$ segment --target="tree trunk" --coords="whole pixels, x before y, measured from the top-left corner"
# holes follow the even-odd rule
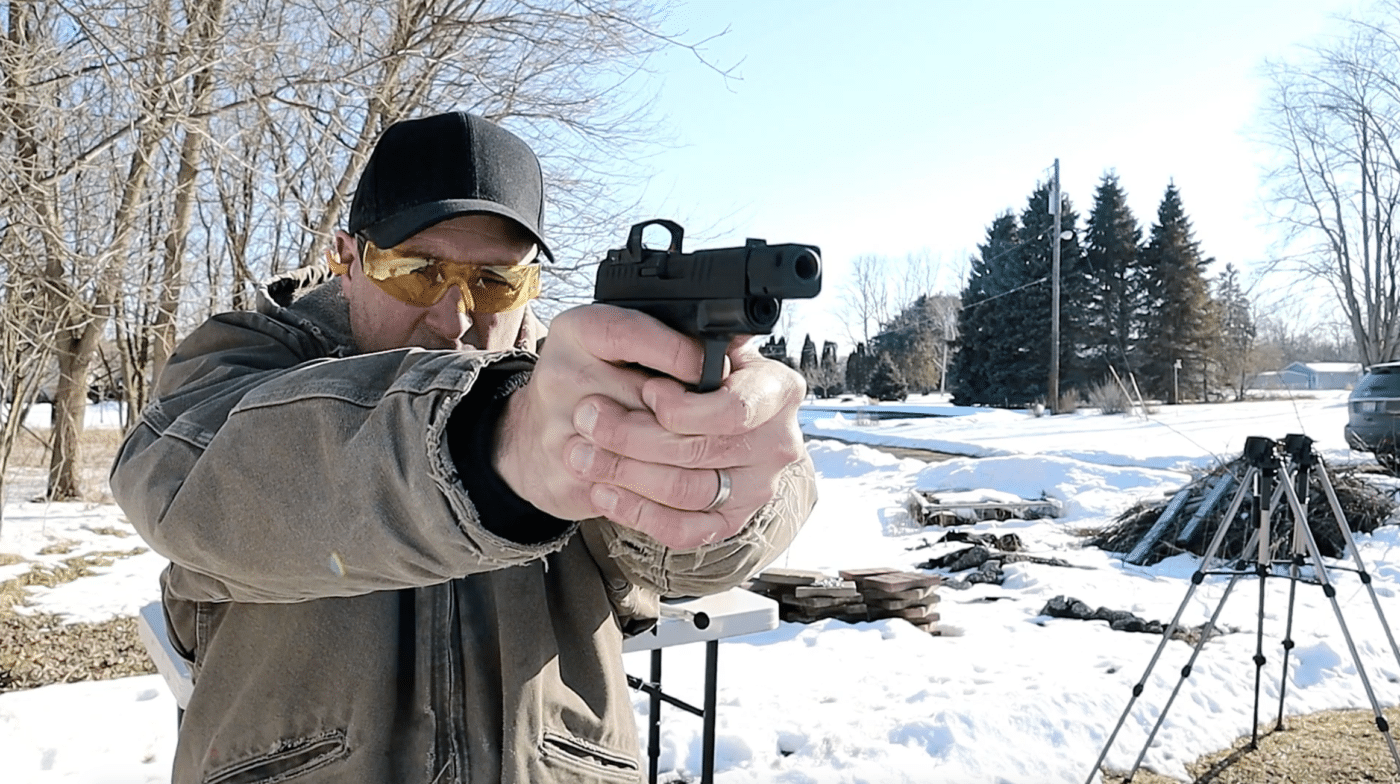
[[[52,409],[51,451],[46,501],[66,501],[79,500],[83,497],[79,466],[85,411],[87,404],[87,380],[97,341],[98,330],[90,325],[75,339],[60,341],[56,351],[59,371]]]

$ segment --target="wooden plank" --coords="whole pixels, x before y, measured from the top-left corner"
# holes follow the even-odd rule
[[[937,583],[923,587],[901,591],[892,592],[882,591],[868,586],[861,592],[867,599],[882,601],[922,600],[934,596],[937,589],[941,584],[941,580]]]
[[[1181,531],[1176,541],[1180,545],[1186,545],[1192,540],[1204,519],[1212,513],[1220,501],[1234,484],[1234,476],[1228,472],[1221,475],[1204,500],[1198,507],[1196,511]]]
[[[1144,561],[1151,549],[1165,532],[1168,525],[1185,505],[1190,495],[1189,487],[1180,490],[1175,494],[1160,514],[1154,524],[1128,555],[1125,560],[1129,563],[1140,564]]]
[[[890,567],[870,567],[866,568],[843,570],[839,571],[839,576],[844,580],[848,580],[860,582],[868,577],[880,574],[885,574],[900,571]]]
[[[824,596],[812,596],[785,598],[782,604],[805,608],[825,608],[853,604],[861,601],[861,597],[857,593],[849,596],[834,597]]]
[[[895,600],[885,600],[865,599],[870,606],[883,610],[900,610],[912,607],[928,607],[937,604],[939,600],[938,595],[931,595],[921,599]]]
[[[882,591],[886,593],[893,593],[913,589],[941,584],[941,576],[910,572],[900,572],[896,573],[872,576],[865,581],[865,586],[876,591]]]
[[[820,583],[812,585],[797,586],[793,591],[794,597],[856,597],[860,595],[857,589],[857,584],[853,581],[841,581],[831,585]]]
[[[795,569],[783,569],[768,569],[758,575],[760,580],[777,585],[810,585],[826,578],[823,573],[815,571]]]
[[[940,615],[930,607],[912,607],[904,609],[890,612],[886,617],[900,618],[913,621],[935,621],[940,619]]]

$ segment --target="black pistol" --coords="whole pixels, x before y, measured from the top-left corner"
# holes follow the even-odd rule
[[[815,297],[821,290],[821,264],[819,247],[796,244],[768,245],[764,240],[750,239],[741,247],[682,252],[683,227],[671,220],[657,219],[633,225],[625,248],[610,250],[599,266],[595,285],[595,302],[644,311],[677,331],[704,340],[704,360],[698,392],[714,391],[721,384],[725,351],[731,339],[739,335],[770,334],[779,319],[782,299]],[[664,251],[643,246],[643,229],[656,224],[670,231],[670,245]]]

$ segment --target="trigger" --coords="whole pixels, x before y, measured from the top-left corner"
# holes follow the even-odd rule
[[[724,362],[729,341],[725,339],[715,338],[705,338],[704,343],[704,355],[701,379],[695,390],[702,393],[718,389],[722,381]]]

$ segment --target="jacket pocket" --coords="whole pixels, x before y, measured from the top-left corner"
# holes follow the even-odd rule
[[[283,740],[270,752],[245,759],[211,772],[204,780],[206,784],[276,784],[316,770],[348,756],[349,750],[344,731],[335,730],[304,738]]]
[[[557,762],[603,781],[616,782],[635,782],[639,780],[640,769],[637,760],[630,756],[620,753],[552,731],[545,731],[542,740],[542,755],[547,759]]]

